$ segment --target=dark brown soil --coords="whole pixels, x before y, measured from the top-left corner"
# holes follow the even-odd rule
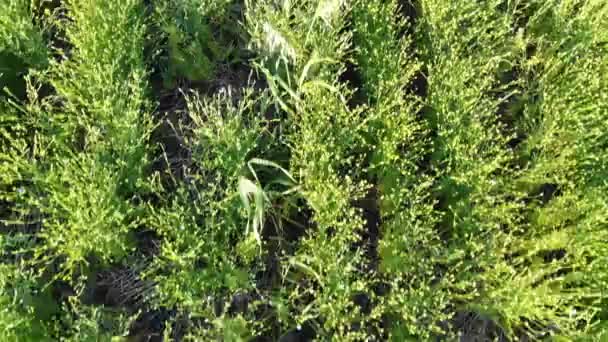
[[[176,313],[175,310],[168,310],[164,308],[147,311],[139,315],[137,319],[130,325],[129,341],[136,342],[164,342],[163,336],[165,328],[170,320],[175,317]],[[174,341],[181,341],[181,337],[175,335],[175,328],[174,330]]]
[[[495,322],[488,318],[479,315],[473,312],[459,312],[454,318],[452,324],[458,336],[460,342],[509,342],[504,332]]]
[[[561,195],[561,189],[559,185],[554,183],[546,183],[542,184],[539,190],[542,204],[545,205],[555,197]]]
[[[545,263],[551,263],[549,262],[560,260],[567,256],[567,251],[564,249],[553,249],[555,250],[551,250],[543,251],[540,254],[540,255]]]
[[[84,299],[85,303],[90,303],[98,305],[103,305],[107,307],[124,308],[134,311],[143,307],[148,296],[152,294],[154,286],[153,282],[141,279],[138,268],[119,265],[115,267],[109,268],[98,272],[94,275]]]
[[[135,237],[136,246],[137,252],[145,258],[150,258],[157,255],[160,251],[161,238],[154,230],[146,229],[139,229],[134,233]]]
[[[415,26],[420,15],[420,12],[418,0],[398,0],[399,9],[401,17],[407,21],[408,25],[405,32],[402,32],[402,35],[412,35],[414,32]]]
[[[313,326],[305,323],[300,327],[289,331],[283,335],[278,339],[278,342],[308,342],[313,341],[316,336]]]
[[[365,104],[367,100],[367,96],[363,88],[363,81],[362,77],[355,64],[349,59],[345,63],[345,69],[339,77],[339,81],[343,84],[347,85],[349,89],[353,90],[354,92],[352,96],[348,98],[347,104],[350,109],[354,109],[360,106]]]

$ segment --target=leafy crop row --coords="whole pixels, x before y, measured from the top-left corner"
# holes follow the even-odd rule
[[[492,341],[545,340],[601,341],[608,336],[608,181],[608,57],[608,6],[599,0],[417,0],[184,0],[172,1],[115,0],[15,1],[0,3],[0,259],[0,340],[13,341],[330,341],[428,341],[435,340]]]

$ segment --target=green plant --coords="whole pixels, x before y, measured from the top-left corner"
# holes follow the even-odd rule
[[[603,0],[415,0],[221,0],[146,1],[142,0],[19,0],[0,3],[0,87],[5,88],[0,102],[0,341],[135,341],[152,339],[198,341],[298,340],[341,341],[519,340],[596,341],[605,339],[608,314],[608,200],[608,97],[608,6]]]
[[[361,156],[356,148],[362,143],[362,129],[365,124],[358,109],[348,109],[347,100],[352,95],[345,85],[338,82],[338,77],[343,67],[341,60],[348,49],[350,36],[341,32],[344,26],[345,15],[351,8],[343,1],[304,2],[299,4],[284,2],[279,5],[263,1],[247,3],[247,25],[254,45],[260,56],[257,67],[264,74],[279,107],[288,113],[293,126],[287,134],[292,153],[289,172],[299,181],[301,194],[314,212],[312,219],[318,228],[315,234],[303,238],[297,251],[289,260],[285,282],[290,285],[291,302],[297,314],[295,321],[300,323],[322,317],[326,320],[319,331],[345,338],[356,338],[360,332],[350,332],[345,328],[361,318],[350,298],[359,291],[364,291],[365,282],[358,280],[356,266],[361,257],[358,251],[352,252],[351,246],[358,240],[357,233],[364,223],[356,209],[351,206],[351,200],[363,197],[367,186],[360,175]],[[300,286],[308,281],[319,287],[312,302],[303,301],[310,291]]]
[[[434,209],[434,200],[431,196],[433,178],[423,174],[424,158],[431,147],[429,123],[418,115],[423,109],[421,94],[416,94],[415,76],[426,77],[422,73],[421,64],[416,55],[414,37],[400,34],[415,27],[414,17],[406,18],[401,16],[398,1],[358,1],[353,9],[354,59],[362,81],[361,86],[368,100],[366,107],[368,129],[366,137],[370,158],[369,176],[371,180],[377,183],[379,213],[383,222],[378,249],[380,260],[378,273],[388,278],[395,289],[387,298],[378,298],[382,304],[375,315],[389,314],[395,316],[395,322],[384,328],[394,338],[429,338],[435,329],[428,323],[445,319],[444,310],[448,297],[439,287],[434,286],[433,271],[442,252],[442,247],[434,228],[441,216]]]
[[[34,24],[34,17],[30,7],[29,1],[25,0],[3,2],[0,7],[0,96],[6,96],[5,90],[20,98],[25,98],[25,90],[24,77],[28,72],[28,68],[36,68],[43,69],[48,63],[48,50],[43,35],[44,29]]]
[[[2,315],[0,319],[0,333],[4,340],[9,341],[50,341],[51,323],[51,317],[56,312],[57,306],[50,297],[49,291],[41,290],[38,282],[32,273],[20,266],[1,263],[0,268],[0,303],[2,307]],[[8,248],[4,236],[0,241],[3,249]]]
[[[168,54],[167,69],[164,75],[165,86],[169,88],[174,84],[177,78],[184,78],[190,81],[205,81],[211,79],[215,73],[216,66],[219,62],[227,59],[233,52],[232,42],[226,37],[221,37],[220,25],[228,21],[232,0],[213,1],[203,0],[182,0],[161,2],[155,9],[160,28],[167,40],[167,50]]]
[[[160,255],[149,273],[159,284],[160,301],[165,305],[176,305],[198,313],[211,320],[208,311],[212,309],[213,303],[207,303],[207,297],[214,293],[219,295],[235,293],[251,288],[250,274],[238,263],[238,253],[231,253],[236,247],[231,242],[234,237],[238,241],[247,241],[253,231],[248,231],[248,226],[254,219],[240,201],[239,179],[245,176],[253,153],[260,148],[264,131],[264,122],[256,115],[255,108],[264,108],[267,101],[265,94],[256,94],[249,91],[241,101],[235,104],[223,94],[208,100],[194,94],[188,97],[190,122],[182,131],[188,132],[183,138],[192,158],[192,164],[186,171],[187,183],[181,184],[172,198],[166,199],[166,205],[159,208],[150,207],[151,212],[149,225],[159,233],[163,240]],[[260,213],[255,219],[258,225],[262,218]],[[169,266],[170,273],[161,272]]]
[[[56,276],[72,280],[72,275],[83,275],[90,257],[97,257],[107,264],[123,258],[131,250],[128,232],[136,223],[137,208],[131,206],[129,198],[142,188],[140,181],[147,165],[145,146],[150,126],[147,118],[139,116],[146,107],[144,96],[143,33],[141,20],[134,16],[141,9],[136,1],[118,3],[106,2],[101,9],[92,2],[71,2],[66,4],[72,20],[61,23],[73,45],[70,59],[62,62],[51,61],[49,70],[36,75],[39,80],[52,86],[57,95],[41,99],[37,98],[39,89],[30,83],[28,87],[28,102],[23,105],[14,104],[18,116],[29,129],[26,135],[15,136],[10,132],[15,128],[9,126],[6,137],[9,146],[3,150],[3,159],[13,164],[7,165],[6,186],[20,186],[18,203],[23,209],[17,220],[27,219],[28,211],[38,211],[41,218],[41,229],[34,232],[45,243],[32,247],[36,258],[32,260],[44,269],[54,261],[59,261],[60,266]]]

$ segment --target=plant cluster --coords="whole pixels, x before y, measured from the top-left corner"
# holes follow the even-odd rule
[[[12,0],[0,4],[0,341],[604,341],[608,334],[608,8],[603,0],[178,0]]]

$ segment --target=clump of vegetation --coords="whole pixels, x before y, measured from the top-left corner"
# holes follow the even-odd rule
[[[211,1],[207,0],[181,0],[179,1],[161,1],[155,5],[155,17],[160,28],[160,37],[154,38],[160,41],[165,40],[166,55],[165,59],[164,82],[166,87],[172,87],[178,79],[185,79],[192,82],[208,81],[215,76],[217,64],[237,58],[234,44],[238,43],[238,31],[229,21],[238,19],[231,14],[232,0]]]
[[[25,83],[24,79],[30,69],[43,69],[48,62],[48,49],[44,39],[45,28],[34,23],[35,19],[30,7],[30,3],[25,0],[7,1],[0,4],[0,36],[0,96],[6,97],[6,91],[22,99],[25,95]]]
[[[0,3],[0,227],[0,339],[8,341],[276,341],[450,340],[483,341],[555,340],[600,341],[608,337],[608,199],[608,97],[608,7],[600,0],[503,1],[375,0],[190,0],[149,2],[141,0],[19,1]]]

